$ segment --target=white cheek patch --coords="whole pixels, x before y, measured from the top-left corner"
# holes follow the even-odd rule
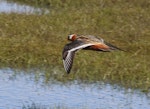
[[[76,34],[71,34],[73,35],[69,35],[69,39],[72,40],[73,40],[73,39],[75,35]]]
[[[74,35],[69,35],[69,39],[72,40]]]

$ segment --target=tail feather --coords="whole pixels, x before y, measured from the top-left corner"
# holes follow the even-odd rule
[[[126,51],[124,50],[119,48],[107,42],[104,42],[106,45],[110,47],[110,50],[117,50]]]

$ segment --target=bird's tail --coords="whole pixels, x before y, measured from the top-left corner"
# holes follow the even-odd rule
[[[113,50],[117,50],[126,51],[124,50],[119,48],[107,42],[104,42],[104,43],[111,48],[108,49]]]

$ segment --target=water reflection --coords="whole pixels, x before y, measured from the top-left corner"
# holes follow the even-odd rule
[[[21,72],[18,74],[10,69],[1,69],[0,72],[0,109],[19,109],[23,107],[23,105],[26,106],[30,105],[33,103],[46,107],[52,107],[61,106],[71,108],[76,108],[80,109],[84,108],[89,109],[137,109],[148,109],[150,106],[150,100],[147,96],[140,92],[136,91],[129,90],[125,90],[117,86],[112,86],[108,84],[99,83],[87,84],[78,84],[77,80],[72,83],[65,84],[60,82],[54,83],[48,84],[50,85],[45,85],[43,81],[44,81],[42,76],[39,80],[40,81],[35,81],[35,75],[32,73],[21,73]]]
[[[0,13],[4,12],[7,13],[12,13],[10,12],[19,13],[34,14],[45,14],[49,12],[49,11],[45,9],[35,8],[30,6],[24,5],[19,4],[14,2],[8,2],[5,0],[0,0]]]

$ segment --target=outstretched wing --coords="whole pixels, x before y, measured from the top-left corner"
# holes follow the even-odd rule
[[[62,53],[64,67],[66,72],[69,74],[72,67],[74,57],[75,53],[77,50],[85,48],[94,44],[86,43],[85,43],[82,41],[76,40],[68,44],[66,44]]]

